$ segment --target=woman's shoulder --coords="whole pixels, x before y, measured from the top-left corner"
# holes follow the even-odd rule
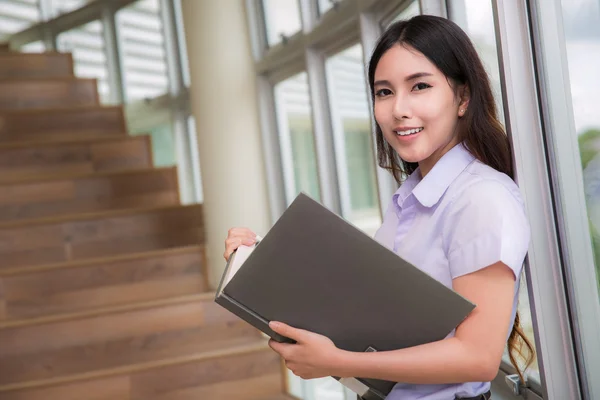
[[[478,203],[491,206],[496,205],[500,206],[504,205],[509,206],[505,203],[517,203],[520,207],[524,207],[521,191],[515,182],[507,175],[477,160],[475,160],[460,174],[449,188],[450,203]]]

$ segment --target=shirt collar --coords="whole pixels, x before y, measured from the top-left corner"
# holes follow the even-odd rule
[[[437,162],[429,173],[421,180],[420,169],[415,170],[400,187],[393,197],[394,203],[402,209],[405,205],[406,201],[412,194],[421,205],[428,208],[436,205],[450,185],[458,176],[475,158],[465,147],[461,142],[451,149]]]

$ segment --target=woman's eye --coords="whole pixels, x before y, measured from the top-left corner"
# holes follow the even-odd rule
[[[388,89],[381,89],[377,91],[376,90],[375,96],[378,97],[384,97],[391,94],[391,91]]]
[[[421,83],[418,83],[413,86],[413,90],[420,91],[431,87],[432,86],[428,84],[423,82],[419,82]]]

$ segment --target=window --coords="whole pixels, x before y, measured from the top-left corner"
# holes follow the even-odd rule
[[[5,0],[0,3],[0,41],[2,41],[11,35],[27,28],[40,20],[40,15],[38,3],[38,0],[22,0],[18,1],[12,0]]]
[[[334,0],[317,0],[318,3],[318,7],[319,15],[323,15],[324,14],[329,10],[335,6],[333,5],[337,2]]]
[[[75,76],[80,77],[94,78],[98,80],[98,89],[101,100],[105,102],[108,100],[109,92],[109,86],[107,80],[107,64],[103,34],[103,27],[100,21],[95,21],[61,34],[57,38],[57,47],[60,52],[71,52],[73,55]]]
[[[301,29],[301,21],[298,0],[263,0],[263,5],[265,25],[267,36],[267,42],[268,46],[272,46],[293,35]]]
[[[399,13],[394,17],[390,24],[396,22],[400,20],[406,20],[418,15],[420,15],[420,8],[419,3],[417,0],[413,0]]]
[[[590,231],[594,254],[597,279],[600,288],[600,131],[600,100],[597,95],[600,91],[600,80],[597,75],[600,70],[600,2],[588,0],[580,0],[575,2],[562,1],[565,39],[575,130],[577,134],[583,172],[584,191],[586,200]]]
[[[45,51],[46,49],[44,43],[41,41],[35,41],[37,42],[32,42],[25,45],[20,48],[19,51],[29,53],[40,53]]]
[[[49,0],[52,16],[55,17],[69,12],[79,8],[83,6],[92,0]]]
[[[122,46],[123,72],[126,98],[127,102],[148,98],[155,98],[168,92],[168,79],[166,59],[165,55],[164,36],[160,14],[160,8],[158,0],[143,0],[121,10],[117,14],[117,23]]]
[[[276,85],[275,94],[276,109],[284,172],[284,177],[286,185],[286,198],[289,205],[299,192],[303,191],[316,200],[320,200],[320,194],[315,149],[313,134],[307,73],[303,72]]]
[[[468,34],[477,50],[479,55],[490,78],[496,102],[498,115],[500,122],[504,124],[504,114],[500,81],[500,73],[496,43],[493,14],[491,0],[463,0],[464,8],[458,8],[461,2],[452,2],[455,6],[450,8],[450,13],[451,19],[459,25]]]
[[[451,7],[449,11],[451,19],[459,25],[470,37],[482,61],[490,79],[496,102],[499,121],[504,124],[504,118],[501,87],[500,86],[500,71],[497,53],[497,45],[494,24],[493,12],[491,0],[464,0],[460,2],[456,1],[450,3]],[[535,346],[534,334],[528,295],[525,272],[522,273],[520,286],[518,310],[520,317],[520,322],[524,332],[531,343]],[[536,358],[528,371],[531,377],[538,382],[540,381],[539,366]],[[506,351],[504,361],[509,362],[508,355]]]
[[[368,91],[365,78],[365,70],[363,62],[362,46],[358,44],[329,58],[326,62],[326,66],[336,151],[336,158],[340,183],[343,216],[348,220],[372,236],[381,223],[375,171],[375,161],[372,141],[371,120],[367,95]]]

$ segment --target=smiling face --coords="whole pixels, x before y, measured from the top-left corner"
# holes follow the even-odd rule
[[[385,52],[378,63],[375,72],[373,89],[375,94],[374,109],[375,118],[385,139],[404,161],[419,163],[421,173],[424,177],[440,158],[458,142],[457,131],[458,119],[465,113],[468,103],[468,91],[461,87],[453,88],[444,74],[425,56],[411,47],[397,44]]]

